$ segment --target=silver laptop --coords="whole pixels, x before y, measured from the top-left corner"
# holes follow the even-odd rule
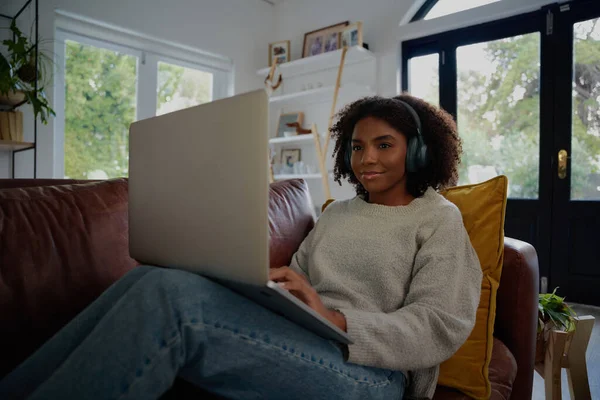
[[[268,151],[268,99],[264,89],[132,123],[130,130],[129,189],[129,243],[131,256],[142,263],[186,270],[212,278],[325,338],[345,343],[352,343],[348,335],[269,279],[268,218]]]

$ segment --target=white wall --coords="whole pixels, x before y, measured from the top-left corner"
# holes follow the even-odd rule
[[[225,56],[233,60],[235,75],[235,92],[239,93],[262,87],[262,81],[256,74],[256,70],[266,66],[268,59],[268,43],[272,41],[273,33],[274,7],[260,0],[172,0],[168,2],[159,0],[39,0],[40,14],[40,36],[44,39],[52,39],[54,35],[56,9],[153,37]],[[54,136],[52,120],[46,127],[38,123],[38,177],[53,177],[54,152],[53,146]],[[19,155],[16,169],[18,177],[31,177],[33,169],[33,158],[32,153]],[[1,0],[0,12],[13,15],[26,0]],[[8,154],[0,154],[0,177],[9,177],[11,172]],[[30,124],[31,118],[25,117],[25,140],[34,140]],[[51,54],[53,43],[49,42],[46,49]],[[47,93],[49,98],[53,99],[53,92],[50,88]],[[25,13],[25,18],[34,14]]]

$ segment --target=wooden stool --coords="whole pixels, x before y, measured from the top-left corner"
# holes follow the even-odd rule
[[[545,355],[545,359],[543,363],[536,364],[535,369],[545,381],[545,397],[549,400],[561,400],[562,396],[561,387],[561,368],[567,369],[567,373],[571,400],[578,400],[591,399],[591,395],[587,373],[586,352],[593,327],[595,318],[590,316],[575,317],[576,328],[573,332],[551,331],[549,337]]]

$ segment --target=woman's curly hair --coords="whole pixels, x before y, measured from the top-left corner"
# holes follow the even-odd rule
[[[403,94],[392,98],[386,98],[377,96],[363,98],[344,107],[337,115],[337,122],[332,128],[331,134],[336,141],[333,156],[335,161],[334,170],[334,180],[340,184],[342,179],[347,179],[355,188],[358,195],[367,195],[366,191],[346,163],[346,151],[350,149],[350,144],[355,125],[361,120],[367,117],[373,117],[384,121],[396,130],[407,136],[407,141],[416,134],[416,124],[408,109],[396,100],[405,102],[412,106],[420,118],[422,135],[429,152],[429,162],[427,166],[413,173],[407,172],[407,189],[410,194],[416,197],[422,196],[429,186],[437,190],[456,185],[458,178],[458,167],[462,151],[461,140],[457,132],[456,124],[450,114],[420,99],[407,94]]]

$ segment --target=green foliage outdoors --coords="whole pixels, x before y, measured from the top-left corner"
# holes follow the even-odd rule
[[[550,132],[539,132],[540,68],[539,62],[540,46],[539,34],[529,34],[486,43],[486,58],[493,61],[497,67],[491,75],[479,73],[475,64],[467,74],[463,73],[458,78],[458,124],[464,147],[464,154],[460,171],[460,183],[468,182],[467,173],[469,167],[475,165],[494,166],[497,173],[507,175],[511,182],[511,198],[537,198],[539,174],[539,137]],[[598,30],[593,23],[584,23],[576,27],[573,100],[573,134],[571,157],[572,199],[598,199],[597,188],[600,184],[600,44]],[[459,61],[468,64],[468,59]]]
[[[130,124],[136,120],[137,84],[137,58],[132,56],[71,41],[66,42],[65,82],[66,89],[65,104],[65,175],[70,178],[84,179],[105,174],[110,178],[115,177],[128,176],[128,134]],[[185,100],[184,105],[198,104],[210,100],[210,81],[198,84],[186,76],[185,68],[165,63],[159,63],[157,95],[157,108],[159,109],[173,98],[176,93]]]
[[[128,169],[128,130],[136,115],[137,61],[135,57],[68,41],[66,45],[65,144],[65,175],[71,178],[83,179],[88,178],[88,173],[94,170],[104,171],[109,177],[126,176]]]

